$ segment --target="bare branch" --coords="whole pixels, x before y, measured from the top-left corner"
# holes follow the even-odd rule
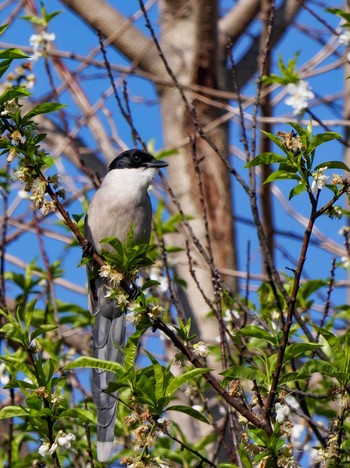
[[[164,68],[153,44],[150,40],[123,15],[115,8],[103,0],[85,0],[82,2],[79,0],[60,0],[79,15],[84,21],[97,31],[100,30],[103,36],[110,39],[112,37],[111,45],[118,49],[125,56],[136,64],[143,70],[156,75],[160,75],[164,74]]]

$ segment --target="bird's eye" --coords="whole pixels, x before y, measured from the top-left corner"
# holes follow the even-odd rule
[[[135,153],[133,156],[133,162],[136,163],[140,163],[141,161],[141,155],[139,153]]]

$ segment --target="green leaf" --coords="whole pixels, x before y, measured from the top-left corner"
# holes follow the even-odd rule
[[[62,13],[63,10],[58,10],[51,13],[47,13],[46,15],[46,18],[47,22],[50,22],[53,18]]]
[[[22,19],[27,20],[34,24],[38,25],[42,27],[46,27],[44,19],[41,18],[37,16],[32,15],[34,16],[25,15],[20,17]]]
[[[259,384],[266,385],[266,376],[261,370],[256,367],[250,366],[246,366],[234,365],[229,368],[220,374],[231,380],[232,379],[244,379],[246,380],[255,381]]]
[[[340,161],[326,161],[316,166],[314,169],[316,171],[321,168],[327,167],[327,169],[338,169],[350,172],[350,168],[344,163]]]
[[[266,184],[276,180],[284,180],[293,179],[299,181],[300,177],[297,175],[295,173],[283,170],[279,170],[272,172],[268,178],[264,181],[264,184]]]
[[[276,163],[281,163],[286,161],[286,157],[277,154],[272,152],[263,152],[249,162],[243,167],[247,168],[262,165]]]
[[[124,373],[124,369],[122,365],[116,362],[105,361],[98,359],[90,357],[80,357],[63,368],[63,369],[86,368],[98,368],[106,370],[113,372],[120,372]]]
[[[128,338],[125,348],[125,353],[124,366],[126,370],[130,370],[134,368],[134,365],[137,357],[138,347],[139,342],[141,335],[145,332],[147,328],[140,328]]]
[[[340,340],[340,338],[336,336],[329,331],[319,327],[315,326],[315,327],[319,332],[325,339],[332,350],[333,353],[335,358],[335,363],[338,367],[339,369],[343,370],[342,365],[344,361],[344,355]]]
[[[74,408],[76,409],[67,409],[60,413],[60,419],[64,421],[67,417],[77,419],[83,422],[93,423],[95,426],[96,422],[94,415],[89,411],[90,410]]]
[[[10,59],[6,60],[2,60],[4,61],[0,62],[0,78],[4,75],[10,66],[12,62],[12,60]]]
[[[278,387],[280,387],[291,382],[300,381],[304,381],[309,378],[309,374],[297,372],[288,372],[280,377],[278,385]]]
[[[0,410],[0,419],[4,419],[16,417],[27,417],[28,415],[28,410],[27,412],[24,408],[17,406],[6,406]]]
[[[300,183],[299,183],[290,191],[289,196],[289,200],[290,200],[295,196],[300,194],[304,191],[306,190],[306,183],[304,182]]]
[[[161,283],[159,281],[155,280],[147,280],[149,281],[145,281],[145,282],[142,286],[141,290],[144,291],[149,288],[153,287],[154,286],[159,286]]]
[[[45,165],[49,167],[52,167],[53,166],[55,161],[54,158],[53,158],[49,156],[45,156],[42,160]]]
[[[46,332],[51,331],[58,328],[58,326],[54,324],[45,324],[41,326],[34,330],[30,336],[30,341],[34,340],[37,337],[41,335],[44,335]]]
[[[85,213],[81,213],[83,214],[73,214],[71,215],[73,220],[74,220],[77,225],[81,219],[85,216]]]
[[[331,363],[320,359],[313,359],[315,360],[310,360],[306,362],[303,365],[299,371],[298,375],[301,376],[307,375],[315,373],[324,373],[328,375],[334,375],[336,374],[336,370],[334,364]]]
[[[283,152],[286,152],[286,147],[284,143],[280,138],[269,132],[263,131],[262,132],[262,133],[275,143]]]
[[[342,137],[341,135],[335,132],[325,132],[327,133],[323,133],[315,135],[314,135],[310,143],[308,150],[310,154],[316,147],[329,141],[332,141],[337,139],[341,139]]]
[[[25,123],[27,122],[35,116],[48,113],[55,112],[60,109],[61,109],[67,106],[58,103],[46,102],[48,103],[43,103],[33,108],[33,109],[23,116],[23,122]]]
[[[26,332],[29,333],[29,330],[31,325],[34,312],[34,309],[36,301],[31,301],[33,302],[29,303],[27,308],[25,312],[24,320]]]
[[[0,35],[2,35],[9,26],[9,24],[5,24],[5,25],[0,26]]]
[[[22,97],[27,96],[31,96],[31,94],[26,88],[22,87],[13,87],[15,88],[10,88],[4,91],[0,96],[0,106],[1,106],[6,102],[13,99]]]
[[[176,411],[184,413],[204,423],[209,424],[210,424],[206,417],[196,410],[190,407],[179,405],[174,405],[169,407],[168,408],[167,406],[166,411]]]
[[[26,400],[26,406],[31,409],[34,409],[38,411],[42,408],[42,403],[43,405],[42,399],[37,396],[34,395],[29,397]]]
[[[124,255],[124,247],[120,240],[114,237],[107,237],[105,238],[100,240],[99,244],[109,244],[122,258]]]
[[[248,336],[259,339],[262,339],[274,345],[275,347],[276,343],[276,338],[273,336],[267,331],[263,329],[253,325],[251,325],[243,328],[234,334],[239,335]]]
[[[331,13],[339,16],[345,20],[348,25],[350,22],[350,13],[348,13],[343,10],[336,8],[330,8],[325,10]]]
[[[286,347],[285,355],[284,356],[284,362],[288,362],[290,359],[300,357],[300,356],[304,356],[306,353],[322,347],[323,346],[318,343],[294,343]]]
[[[10,48],[8,49],[0,50],[0,60],[3,59],[12,59],[10,60],[17,59],[24,59],[29,57],[28,55],[21,50],[17,48]],[[1,30],[0,33],[1,35]]]
[[[184,374],[179,375],[172,379],[166,388],[165,394],[166,396],[170,396],[174,394],[177,389],[178,389],[184,384],[189,381],[194,380],[198,378],[209,371],[209,369],[205,368],[196,368],[184,373]]]
[[[238,468],[238,465],[230,463],[229,463],[223,462],[225,463],[220,463],[218,466],[218,468]]]

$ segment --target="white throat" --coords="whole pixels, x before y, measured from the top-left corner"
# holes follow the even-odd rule
[[[123,169],[114,169],[107,173],[101,185],[102,188],[113,186],[117,189],[118,185],[122,189],[123,186],[129,189],[133,187],[136,190],[144,190],[146,191],[152,182],[157,172],[157,168],[127,168]]]

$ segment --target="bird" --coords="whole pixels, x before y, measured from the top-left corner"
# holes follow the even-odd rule
[[[114,237],[124,244],[133,226],[133,241],[135,245],[149,243],[151,234],[152,212],[151,202],[148,189],[159,169],[168,166],[167,162],[158,160],[148,152],[138,149],[129,149],[121,153],[111,162],[107,173],[100,186],[92,198],[88,208],[85,220],[85,238],[88,244],[95,252],[99,253],[103,250],[112,250],[108,244],[100,244],[101,240],[107,237]],[[109,282],[107,277],[91,277],[88,270],[88,307],[90,312],[95,318],[92,335],[93,356],[99,359],[121,363],[123,359],[123,349],[125,337],[125,311],[117,307],[115,299],[108,299]],[[114,433],[117,405],[116,393],[110,395],[104,391],[115,378],[114,373],[100,369],[92,369],[92,398],[97,410],[97,459],[102,462],[109,460],[114,444]]]

